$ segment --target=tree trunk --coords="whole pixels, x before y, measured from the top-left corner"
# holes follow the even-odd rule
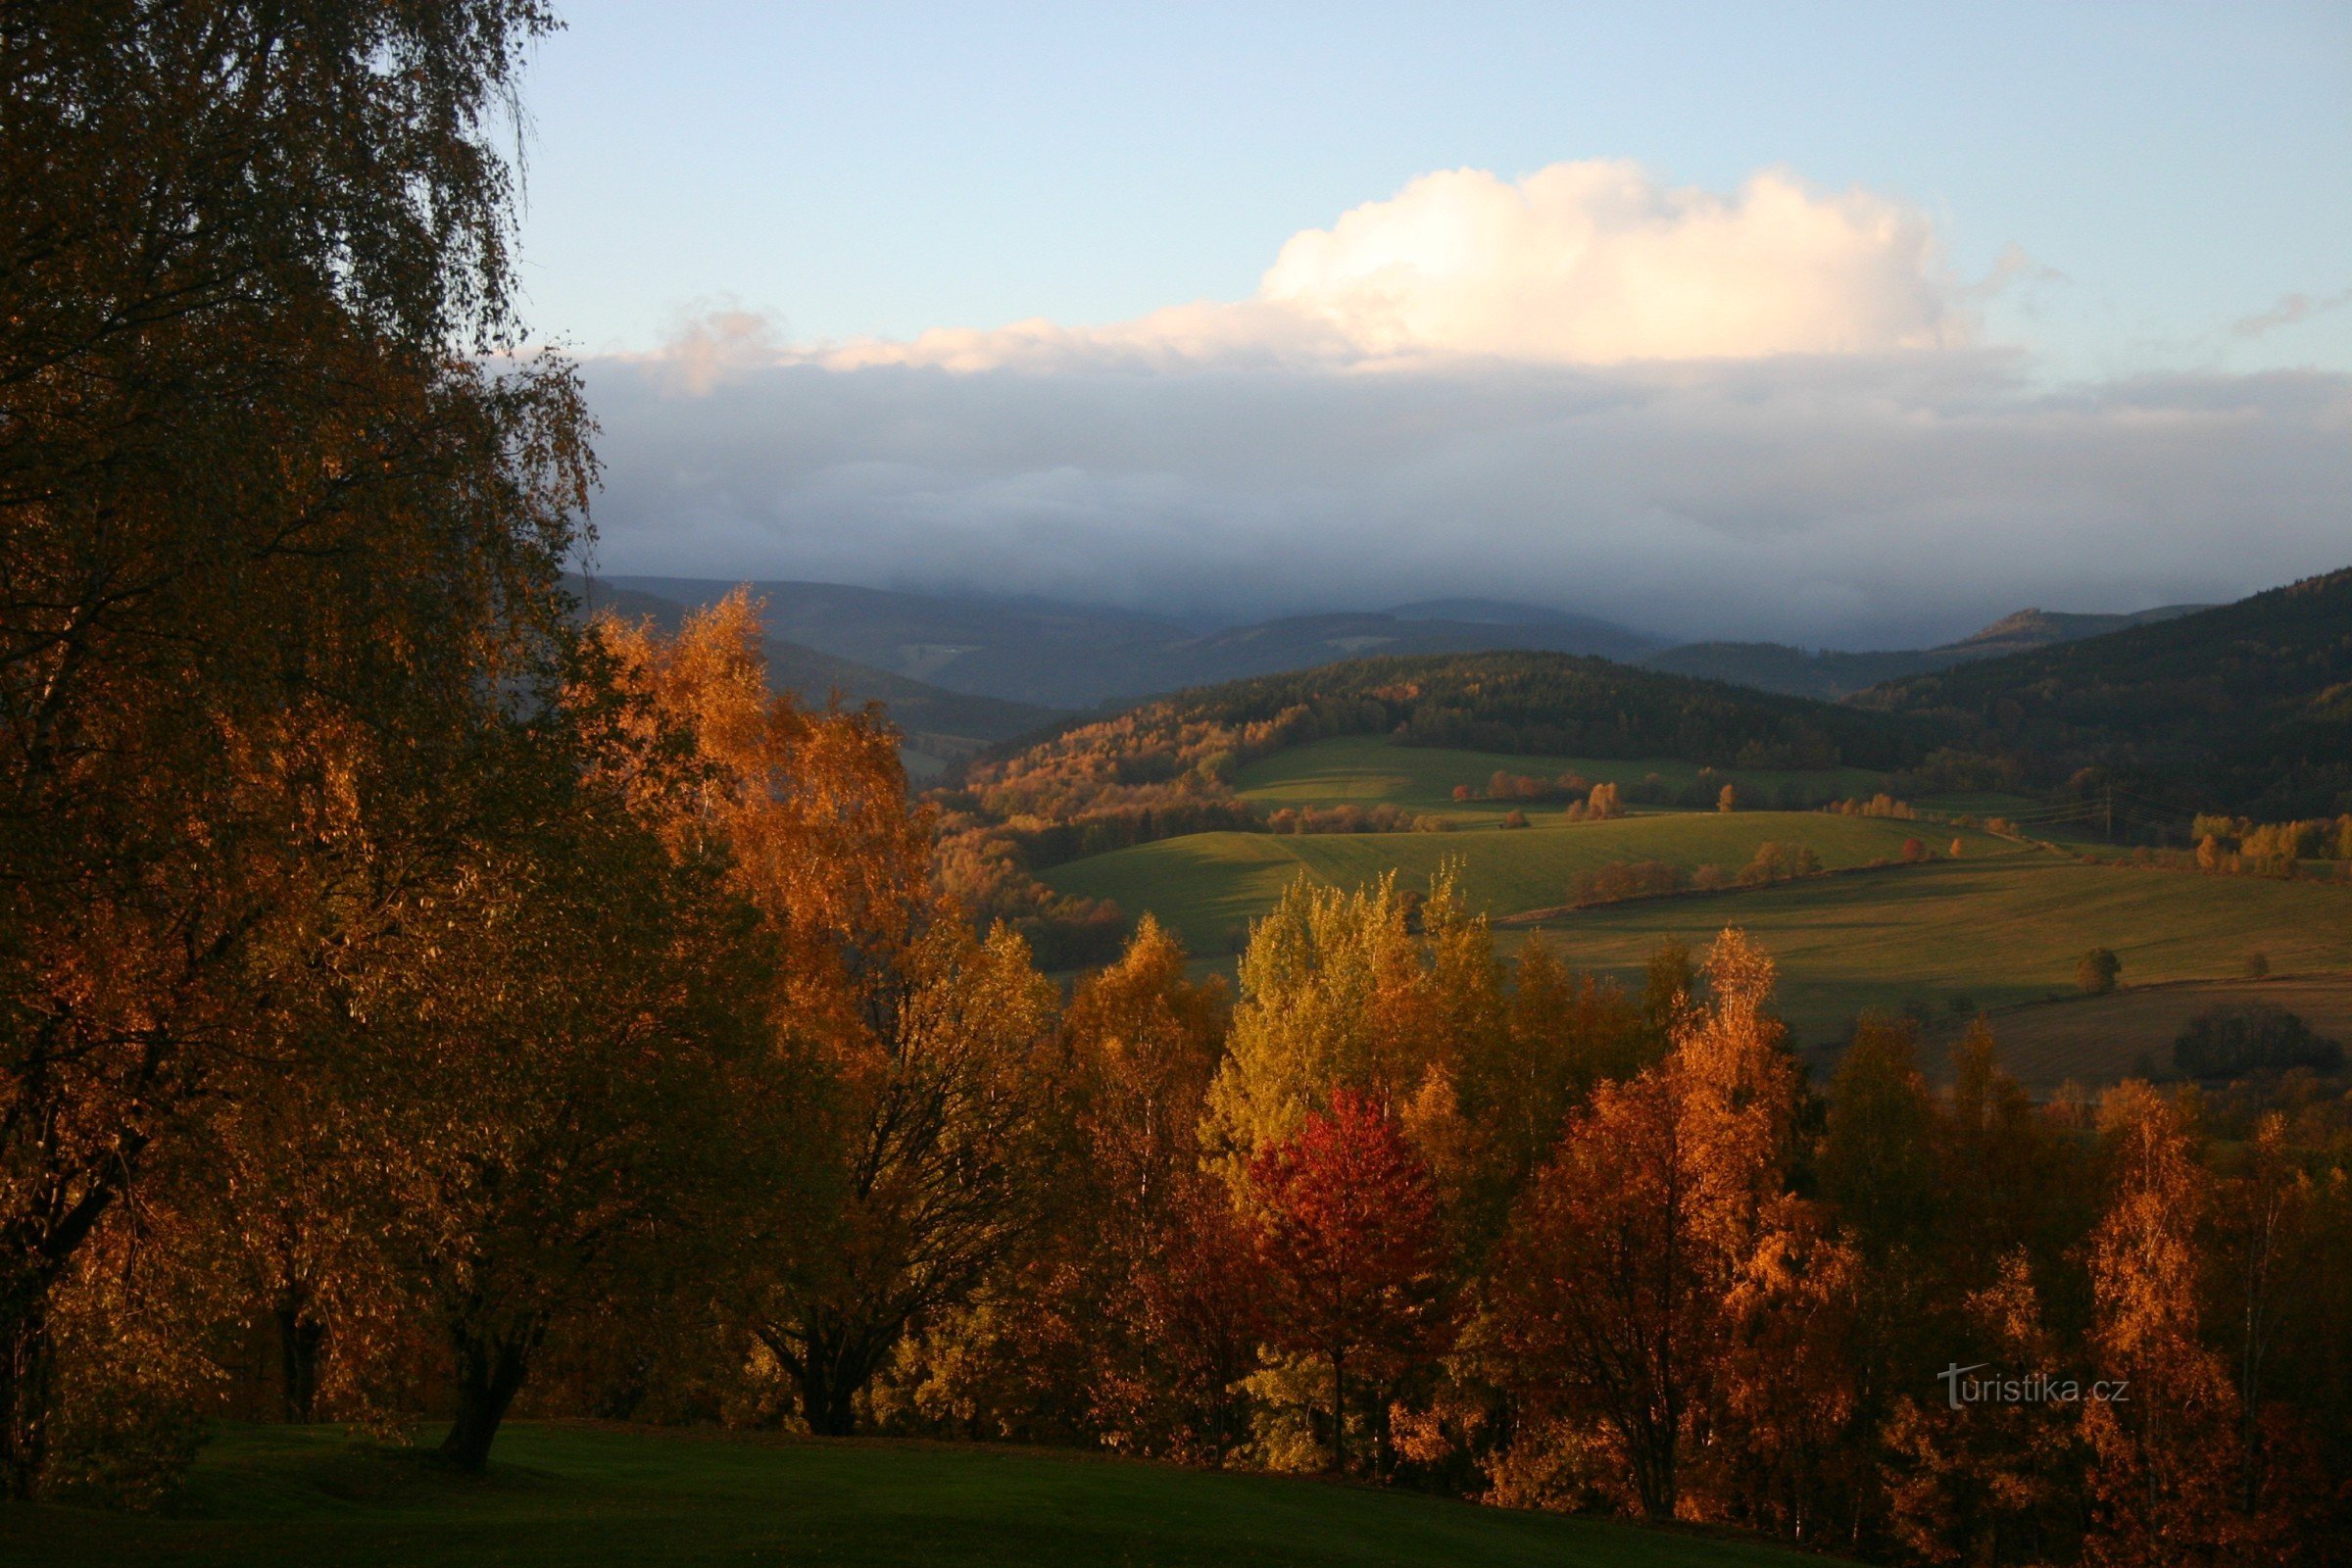
[[[278,1328],[281,1368],[282,1417],[288,1424],[308,1424],[315,1421],[318,1372],[325,1326],[309,1314],[299,1293],[290,1291],[283,1296],[275,1313]]]
[[[1345,1440],[1344,1357],[1336,1353],[1331,1356],[1332,1365],[1331,1394],[1333,1422],[1332,1429],[1332,1468],[1334,1475],[1346,1475]]]
[[[45,1456],[49,1375],[51,1362],[49,1334],[41,1298],[35,1295],[0,1319],[0,1500],[22,1500],[32,1496]]]
[[[871,1357],[857,1355],[846,1346],[812,1343],[802,1362],[800,1377],[803,1417],[812,1434],[824,1436],[848,1436],[854,1434],[856,1423],[855,1398],[872,1373]]]
[[[498,1428],[525,1378],[530,1354],[544,1333],[543,1325],[533,1323],[497,1336],[463,1333],[453,1335],[457,1356],[457,1408],[453,1425],[439,1448],[440,1455],[455,1468],[469,1475],[482,1472]]]

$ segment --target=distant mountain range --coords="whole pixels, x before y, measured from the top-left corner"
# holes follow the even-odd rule
[[[1870,652],[1808,651],[1774,643],[1701,642],[1670,648],[1641,661],[1651,668],[1781,693],[1837,701],[1879,684],[2178,617],[2210,608],[2202,605],[2177,605],[2129,613],[2071,613],[2030,609],[2011,614],[1959,641],[1928,649]]]
[[[1066,710],[1086,710],[1181,689],[1366,657],[1518,649],[1597,655],[1628,662],[1660,647],[1659,640],[1603,620],[1528,607],[1474,600],[1438,600],[1380,612],[1293,616],[1201,634],[1170,620],[1126,612],[1032,600],[933,596],[808,582],[755,581],[751,588],[767,601],[767,623],[774,636],[933,687]],[[609,589],[635,591],[689,606],[712,603],[735,585],[718,580],[616,575],[598,580]]]
[[[1170,692],[1361,658],[1514,650],[1585,654],[1778,693],[1833,701],[1887,681],[2173,617],[2204,607],[2175,606],[2119,615],[2020,611],[1960,641],[1927,649],[1846,653],[1767,643],[1702,642],[1679,645],[1599,618],[1484,599],[1437,599],[1373,611],[1290,616],[1203,633],[1173,620],[1125,611],[1030,599],[916,594],[834,584],[765,580],[751,585],[767,602],[767,626],[780,645],[797,645],[796,664],[809,682],[832,680],[851,693],[932,705],[921,722],[909,709],[905,726],[999,739],[1002,724],[1051,718],[1043,710],[1084,710]],[[642,594],[676,607],[708,605],[736,586],[724,580],[626,575],[598,579],[600,592]],[[1014,708],[959,713],[942,730],[950,694],[997,699]],[[820,655],[851,664],[819,666]]]

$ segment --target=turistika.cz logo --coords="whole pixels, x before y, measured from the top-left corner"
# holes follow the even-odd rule
[[[2018,1376],[1990,1375],[1981,1378],[1970,1375],[1984,1371],[1989,1363],[1963,1366],[1951,1363],[1936,1377],[1945,1383],[1949,1407],[1957,1411],[1971,1404],[2079,1403],[2086,1396],[2082,1383],[2038,1372]],[[2090,1383],[2087,1397],[2098,1402],[2129,1402],[2129,1380],[2101,1381]]]

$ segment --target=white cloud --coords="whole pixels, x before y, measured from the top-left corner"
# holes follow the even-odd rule
[[[1321,366],[1472,357],[1564,365],[1942,348],[1968,341],[1971,323],[1957,304],[1962,292],[1941,274],[1935,228],[1917,210],[1872,192],[1817,193],[1784,171],[1758,172],[1734,195],[1667,186],[1634,162],[1595,160],[1552,165],[1513,183],[1477,169],[1435,172],[1285,242],[1251,301],[1178,306],[1111,326],[1068,326],[1037,318],[995,329],[937,329],[907,342],[869,340],[801,347],[796,356],[839,369],[913,364],[961,370],[1099,365],[1274,364]]]

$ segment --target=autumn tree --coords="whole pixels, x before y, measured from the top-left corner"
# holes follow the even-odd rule
[[[1222,1465],[1243,1435],[1247,1401],[1239,1386],[1257,1364],[1257,1351],[1268,1331],[1268,1312],[1255,1232],[1238,1214],[1234,1196],[1225,1183],[1196,1172],[1184,1180],[1150,1236],[1135,1278],[1143,1308],[1142,1326],[1161,1357],[1184,1428],[1177,1451]]]
[[[1436,1073],[1468,1102],[1472,1084],[1502,1031],[1503,983],[1485,921],[1470,914],[1451,877],[1442,877],[1426,901],[1417,903],[1392,878],[1348,893],[1300,879],[1253,929],[1242,962],[1228,1054],[1209,1089],[1202,1134],[1211,1154],[1244,1160],[1292,1132],[1339,1089],[1359,1089],[1385,1103],[1402,1104]]]
[[[895,985],[876,993],[872,1030],[837,1069],[821,1147],[827,1163],[759,1286],[748,1315],[752,1332],[795,1386],[802,1416],[817,1434],[845,1434],[856,1426],[856,1401],[911,1322],[968,1293],[1034,1228],[1041,1197],[1034,1183],[1039,1092],[1036,1056],[1051,1028],[1054,992],[1033,966],[1025,943],[1001,925],[983,940],[955,920],[941,919],[926,928],[902,959]]]
[[[1709,1004],[1683,1016],[1670,1056],[1627,1082],[1597,1087],[1522,1200],[1492,1278],[1482,1338],[1496,1352],[1495,1377],[1537,1411],[1596,1427],[1622,1461],[1621,1482],[1646,1514],[1672,1518],[1684,1497],[1685,1459],[1694,1427],[1711,1409],[1730,1345],[1734,1288],[1779,1224],[1794,1098],[1794,1075],[1778,1025],[1767,1012],[1773,966],[1739,932],[1725,932],[1708,956]]]
[[[1278,1344],[1320,1359],[1329,1371],[1331,1467],[1336,1473],[1347,1470],[1348,1377],[1351,1368],[1370,1383],[1393,1375],[1428,1348],[1437,1329],[1446,1254],[1434,1184],[1394,1119],[1361,1092],[1343,1089],[1333,1093],[1327,1109],[1308,1114],[1292,1136],[1264,1147],[1249,1164],[1248,1189],[1259,1229],[1260,1259],[1275,1288],[1273,1323]]]
[[[877,710],[810,710],[767,692],[758,608],[741,591],[686,622],[675,638],[609,620],[599,626],[645,745],[678,733],[703,762],[693,804],[667,818],[674,845],[709,844],[725,858],[728,884],[751,907],[778,956],[763,1002],[781,1042],[774,1068],[802,1090],[808,1113],[794,1129],[806,1147],[795,1177],[752,1219],[733,1312],[792,1385],[805,1421],[821,1434],[850,1431],[859,1396],[912,1321],[968,1294],[1036,1222],[1041,1065],[1056,999],[1018,938],[1003,927],[980,939],[930,890],[928,819],[908,803],[894,733]]]
[[[2089,1551],[2097,1562],[2136,1565],[2232,1561],[2244,1545],[2248,1523],[2239,1505],[2238,1394],[2223,1360],[2203,1343],[2200,1298],[2205,1256],[2202,1236],[2214,1197],[2209,1175],[2198,1161],[2194,1130],[2184,1109],[2138,1081],[2110,1090],[2100,1107],[2100,1123],[2110,1174],[2108,1206],[2089,1242],[2094,1315],[2089,1343],[2096,1375],[2119,1395],[2086,1400],[2082,1424],[2093,1457],[2087,1485],[2095,1522]]]
[[[1235,1401],[1228,1386],[1248,1369],[1231,1363],[1228,1299],[1257,1291],[1223,1186],[1204,1198],[1197,1129],[1205,1093],[1222,1052],[1227,1006],[1223,980],[1189,981],[1182,944],[1147,915],[1117,962],[1077,982],[1037,1080],[1040,1133],[1028,1180],[1039,1192],[1036,1234],[965,1304],[936,1314],[890,1375],[910,1391],[913,1425],[954,1421],[1011,1438],[1096,1441],[1120,1449],[1216,1455],[1233,1442]],[[1238,1352],[1253,1362],[1255,1338]]]
[[[512,184],[492,127],[546,12],[525,0],[472,0],[423,7],[27,3],[9,10],[0,72],[0,1492],[28,1491],[42,1466],[51,1294],[204,1102],[220,1102],[295,1070],[312,963],[366,944],[386,883],[451,878],[449,826],[485,737],[552,692],[565,638],[558,577],[592,471],[577,386],[560,364],[494,369],[469,351],[514,343],[508,265]]]

